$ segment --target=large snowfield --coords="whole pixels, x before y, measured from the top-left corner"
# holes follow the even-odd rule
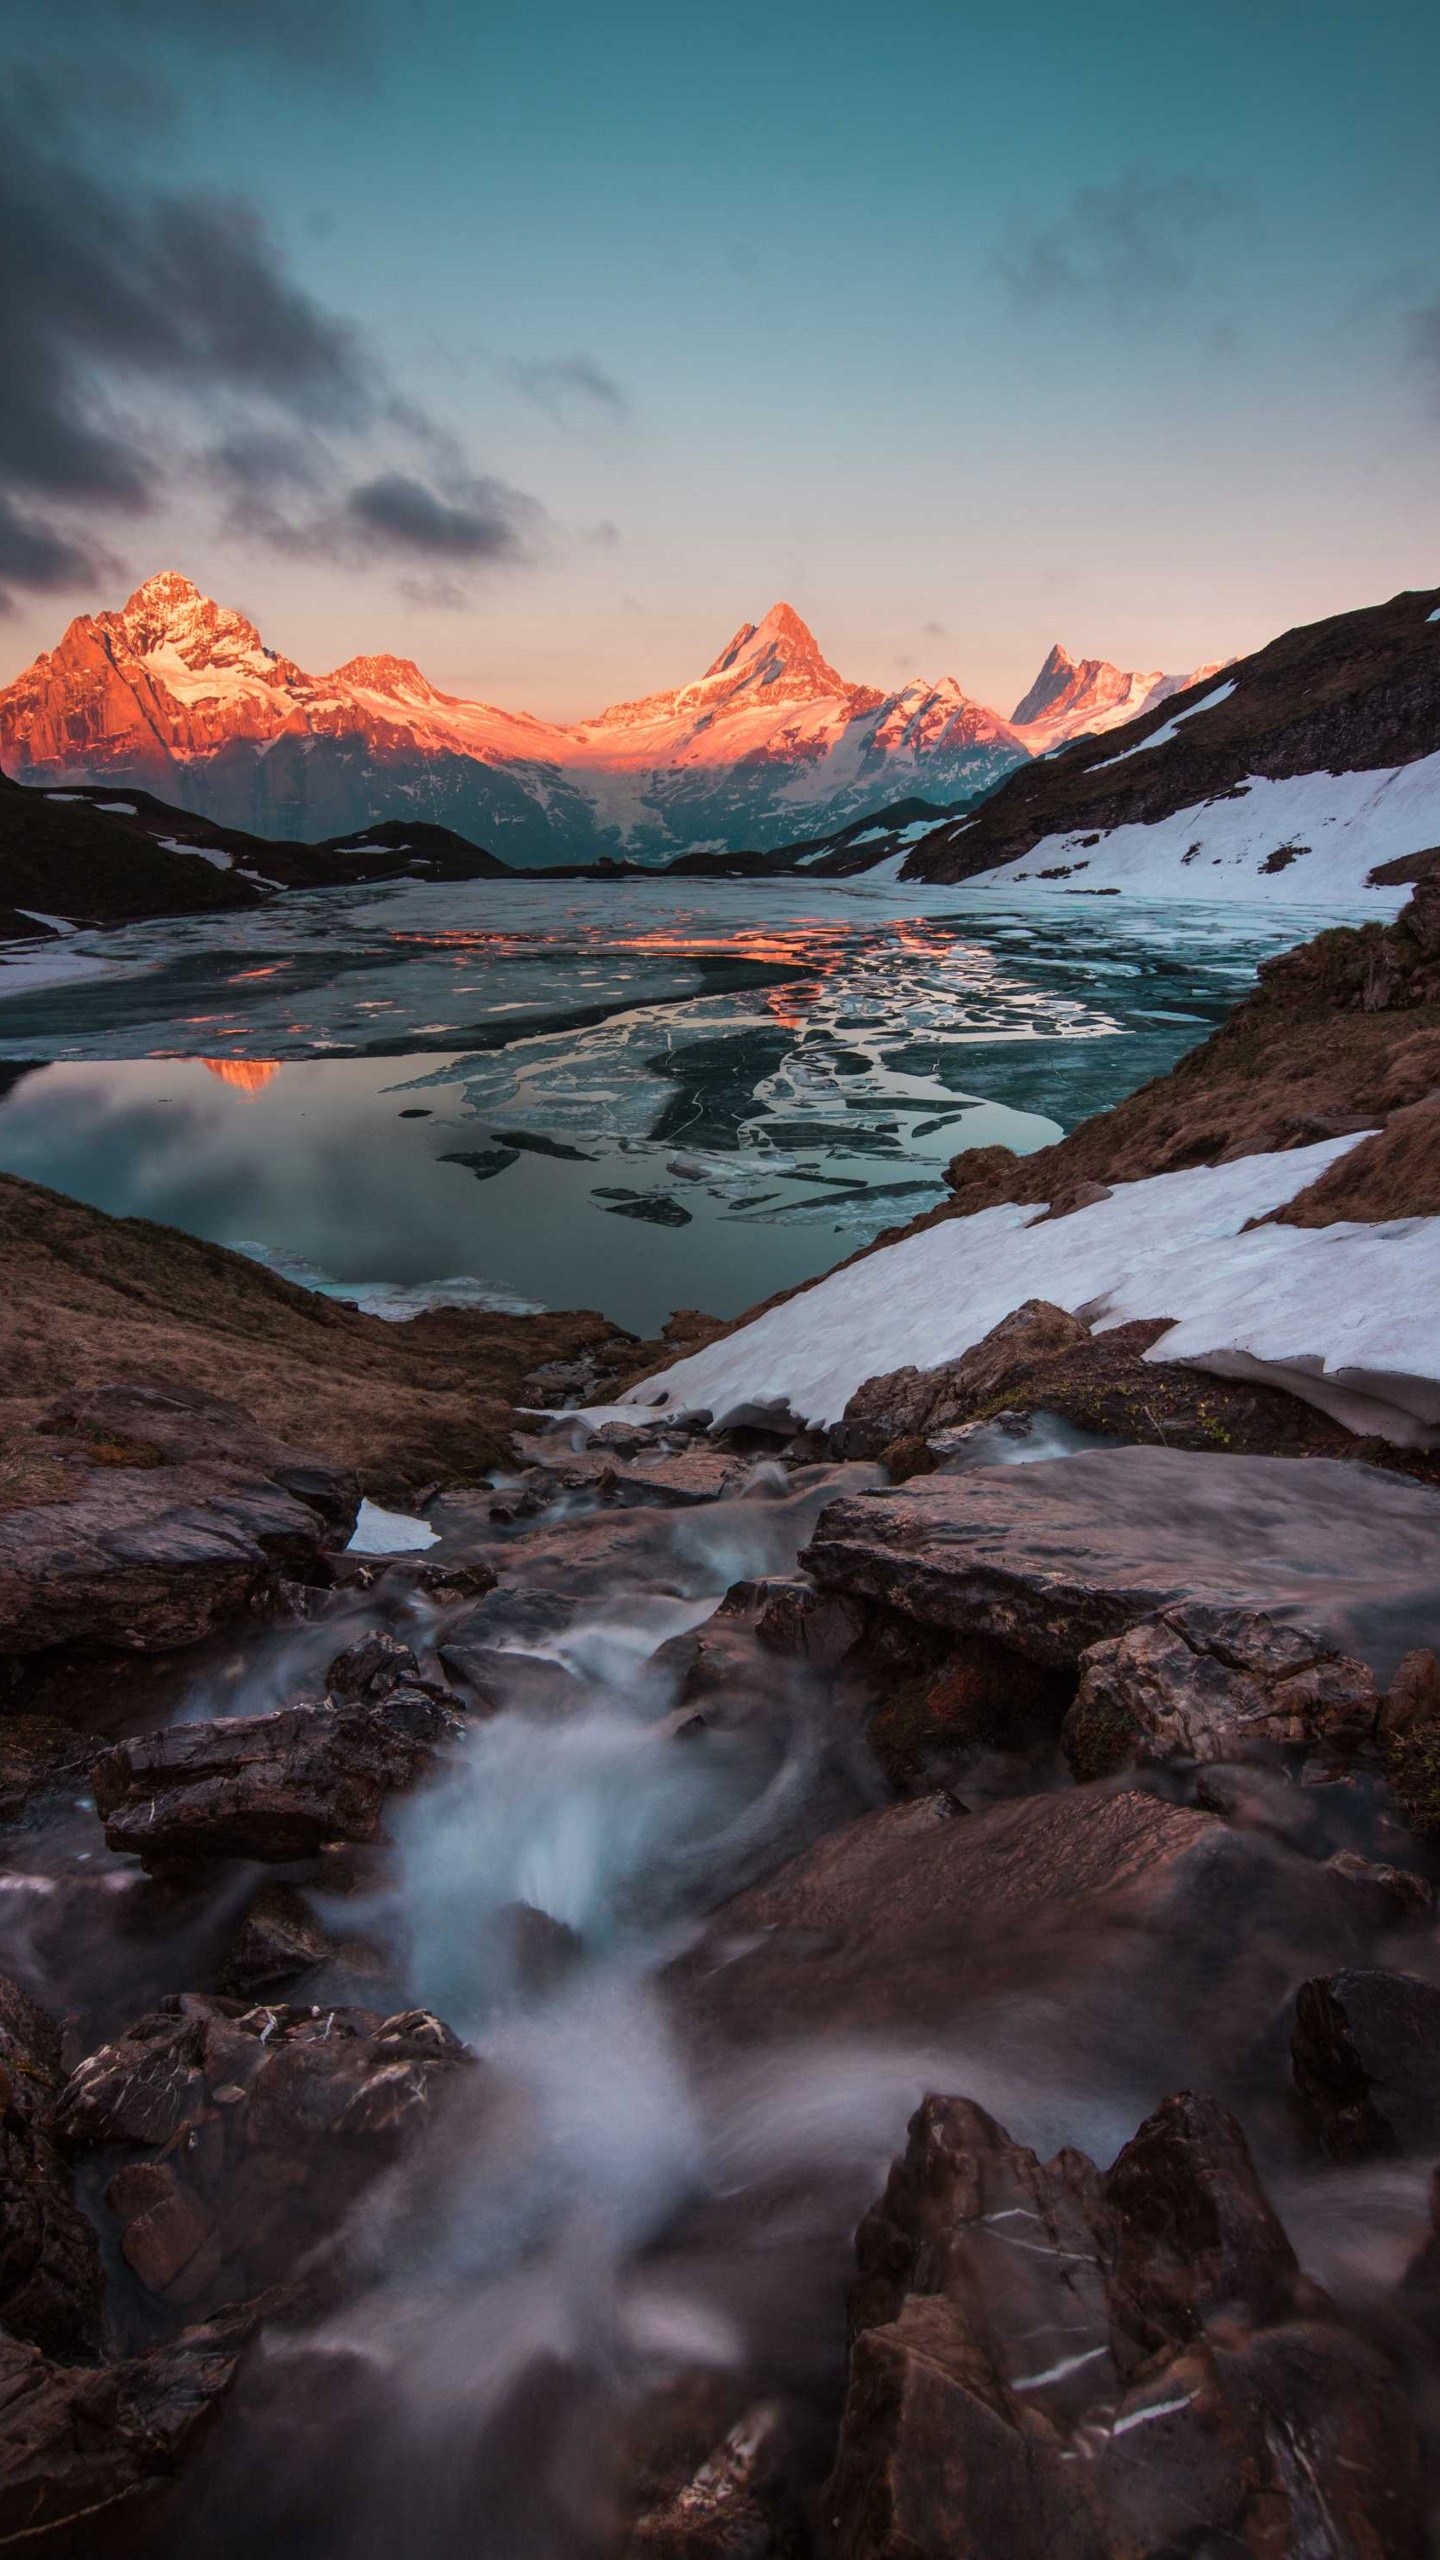
[[[1026,882],[1048,888],[1041,874],[1069,865],[1072,890],[1118,889],[1138,895],[1298,902],[1362,896],[1399,904],[1404,895],[1366,890],[1370,870],[1440,843],[1440,757],[1439,753],[1398,767],[1340,773],[1315,772],[1279,780],[1251,776],[1239,795],[1197,804],[1155,822],[1122,824],[1090,842],[1088,831],[1047,837],[1024,856],[983,875],[985,886],[1011,888]]]
[[[716,1427],[786,1417],[818,1428],[834,1424],[864,1380],[908,1364],[926,1370],[957,1357],[1030,1297],[1051,1301],[1105,1329],[1133,1319],[1169,1316],[1176,1322],[1146,1357],[1271,1382],[1318,1406],[1348,1427],[1413,1446],[1440,1434],[1440,1217],[1319,1228],[1245,1227],[1288,1201],[1360,1140],[1352,1135],[1283,1153],[1263,1154],[1116,1186],[1107,1199],[1052,1222],[1034,1205],[1007,1204],[942,1222],[839,1270],[717,1343],[634,1387],[611,1414],[662,1404],[670,1414],[709,1409]]]

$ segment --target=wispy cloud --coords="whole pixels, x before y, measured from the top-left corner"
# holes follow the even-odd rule
[[[517,362],[510,367],[511,378],[524,396],[562,426],[575,427],[602,415],[615,422],[629,415],[630,401],[620,385],[595,359],[582,353],[560,358]]]
[[[1089,303],[1120,317],[1144,317],[1184,296],[1195,280],[1215,228],[1237,210],[1234,198],[1208,178],[1187,172],[1162,176],[1136,169],[1110,183],[1083,186],[1054,219],[1041,225],[1015,219],[995,254],[996,269],[1014,305],[1026,311]]]

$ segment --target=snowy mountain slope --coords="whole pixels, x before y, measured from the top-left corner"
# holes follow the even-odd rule
[[[893,695],[845,680],[828,664],[802,620],[784,603],[739,631],[700,679],[565,727],[441,693],[408,659],[363,656],[317,678],[268,648],[246,616],[202,596],[187,579],[169,572],[148,580],[119,611],[76,618],[61,640],[0,694],[0,764],[18,780],[51,784],[74,779],[145,787],[228,825],[295,840],[333,834],[396,814],[484,839],[512,862],[583,860],[605,851],[653,861],[688,847],[762,848],[840,825],[908,792],[951,806],[985,791],[1029,752],[1011,725],[968,699],[953,681],[912,683]]]
[[[1334,898],[1364,891],[1373,869],[1440,844],[1440,621],[1433,589],[1295,630],[1226,669],[1218,685],[1210,668],[1182,692],[1155,700],[1125,729],[1079,742],[1010,776],[982,808],[948,821],[914,849],[904,875],[918,880],[1057,881],[1078,892],[1124,889],[1148,895]]]
[[[1120,670],[1109,662],[1092,659],[1075,662],[1058,642],[1052,649],[1033,684],[1010,718],[1034,756],[1046,755],[1081,735],[1097,735],[1128,723],[1173,694],[1186,690],[1216,669],[1205,666],[1182,676]]]

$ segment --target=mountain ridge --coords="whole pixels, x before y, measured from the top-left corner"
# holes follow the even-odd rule
[[[890,693],[839,675],[794,607],[778,601],[758,623],[743,622],[701,677],[564,724],[442,692],[410,658],[366,652],[316,676],[269,646],[246,614],[209,598],[178,571],[162,571],[142,583],[119,609],[74,618],[59,642],[0,692],[0,764],[18,780],[43,785],[79,780],[147,789],[222,824],[286,840],[311,840],[397,814],[493,842],[504,857],[525,866],[617,855],[652,863],[680,853],[778,847],[800,835],[838,827],[912,794],[953,807],[970,804],[1041,748],[1018,726],[970,698],[954,678],[913,679]],[[1139,682],[1102,662],[1068,660],[1070,700],[1046,712],[1045,743],[1067,722],[1104,719],[1110,697]]]

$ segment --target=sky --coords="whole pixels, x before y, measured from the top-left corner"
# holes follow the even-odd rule
[[[701,673],[738,625],[789,599],[844,674],[888,687],[943,674],[1008,713],[1051,646],[1172,672],[1253,648],[1287,626],[1440,580],[1440,15],[1429,0],[1174,0],[1163,10],[1119,0],[910,0],[892,15],[848,0],[695,8],[680,0],[557,0],[519,12],[472,1],[278,0],[10,0],[0,169],[0,679],[160,567],[250,612],[269,643],[318,673],[361,651],[412,655],[442,688],[565,719]]]

